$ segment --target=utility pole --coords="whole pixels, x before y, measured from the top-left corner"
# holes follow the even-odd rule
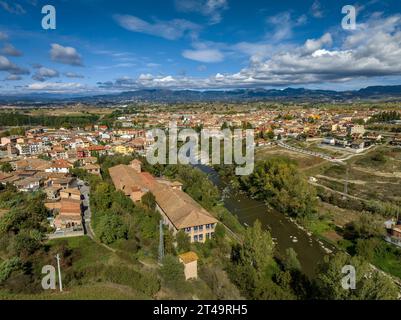
[[[59,280],[59,284],[60,292],[64,291],[63,290],[62,283],[61,275],[60,262],[60,258],[58,253],[56,256],[57,262],[58,272]]]
[[[346,177],[344,187],[344,194],[348,195],[348,189],[349,173],[349,164],[347,164],[346,169]]]
[[[164,242],[163,225],[163,220],[160,220],[159,230],[160,234],[159,245],[159,255],[158,259],[159,264],[162,264],[164,257]]]

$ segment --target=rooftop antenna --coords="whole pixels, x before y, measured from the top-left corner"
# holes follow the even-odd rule
[[[160,232],[159,245],[159,255],[158,259],[159,264],[162,264],[164,257],[164,241],[163,224],[163,220],[160,220],[159,228]]]

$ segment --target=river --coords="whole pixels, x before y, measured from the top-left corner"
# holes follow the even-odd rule
[[[327,253],[318,239],[301,229],[293,222],[283,214],[271,209],[262,202],[253,199],[242,193],[234,192],[230,192],[228,184],[221,180],[217,172],[212,167],[201,165],[196,165],[196,167],[208,175],[209,179],[217,186],[222,193],[225,207],[233,214],[237,216],[239,221],[246,226],[252,226],[255,221],[259,220],[265,230],[269,230],[276,244],[277,249],[280,254],[285,254],[286,249],[293,248],[296,252],[303,271],[309,277],[314,279],[317,265]],[[327,249],[334,250],[332,246],[324,244]]]

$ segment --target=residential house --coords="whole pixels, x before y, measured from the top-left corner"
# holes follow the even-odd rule
[[[59,159],[61,160],[56,160],[52,162],[48,169],[45,170],[45,172],[56,173],[69,173],[71,168],[74,166],[66,161],[67,160]]]
[[[56,216],[54,220],[54,225],[57,230],[71,229],[75,231],[83,229],[82,217],[81,206],[81,201],[69,199],[61,199],[59,212]]]
[[[81,191],[75,188],[67,188],[65,189],[61,189],[60,192],[60,198],[63,199],[81,200]]]
[[[82,169],[91,174],[100,175],[100,165],[96,164],[87,163]]]

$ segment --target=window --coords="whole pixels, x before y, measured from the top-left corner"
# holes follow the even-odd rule
[[[199,237],[199,241],[203,241],[203,234],[200,234]]]
[[[184,230],[188,233],[192,232],[191,231],[191,227],[189,227]]]
[[[197,231],[198,230],[198,226],[194,226],[194,231]]]
[[[206,239],[210,239],[210,233],[206,233]]]
[[[196,234],[194,237],[194,242],[198,242],[198,236]]]
[[[210,224],[206,224],[206,229],[210,229]]]
[[[203,231],[203,225],[202,225],[200,226],[199,227],[199,231]]]

